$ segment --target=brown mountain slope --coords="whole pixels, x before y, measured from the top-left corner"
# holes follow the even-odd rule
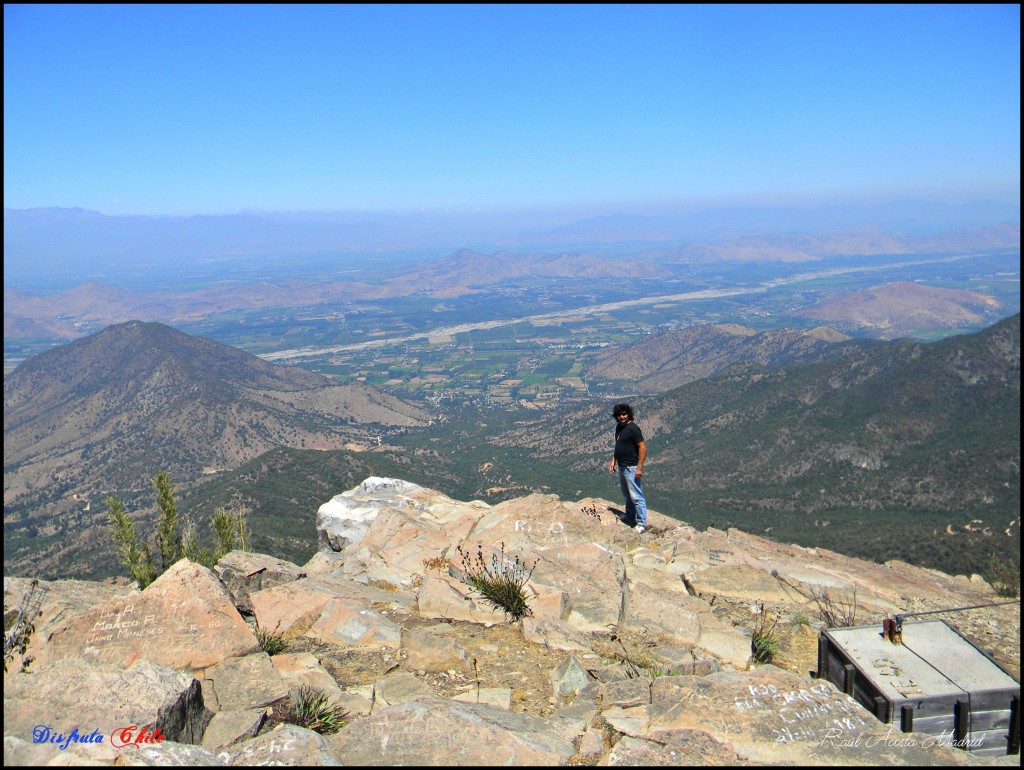
[[[116,326],[27,360],[4,380],[4,501],[6,521],[55,515],[75,509],[74,496],[120,494],[149,489],[146,479],[158,469],[166,470],[181,484],[213,471],[233,467],[278,446],[332,449],[354,444],[376,444],[381,434],[427,423],[430,416],[417,407],[362,383],[340,384],[302,369],[273,365],[243,351],[177,331],[161,324],[134,321]]]
[[[825,359],[839,354],[834,343],[851,339],[823,326],[806,332],[782,329],[761,332],[736,324],[718,324],[697,326],[645,337],[630,345],[603,353],[586,372],[588,378],[627,381],[641,392],[650,393],[663,392],[693,381],[712,376],[733,364],[754,362],[772,368]]]
[[[798,313],[800,316],[869,331],[874,336],[889,339],[910,335],[921,330],[975,325],[983,322],[990,311],[1000,308],[1000,303],[992,297],[976,292],[939,288],[907,282],[893,282],[872,287],[830,300]]]

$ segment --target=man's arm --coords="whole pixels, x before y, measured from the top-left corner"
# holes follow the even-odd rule
[[[638,462],[636,470],[636,476],[638,477],[642,475],[642,469],[647,455],[646,445],[644,441],[640,441],[637,446],[638,448]]]

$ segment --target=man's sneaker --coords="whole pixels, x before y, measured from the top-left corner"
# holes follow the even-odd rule
[[[637,533],[638,534],[642,534],[645,530],[646,529],[644,525],[637,524],[634,528],[634,529]]]

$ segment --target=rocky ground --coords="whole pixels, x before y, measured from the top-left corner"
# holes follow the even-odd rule
[[[457,501],[399,480],[372,479],[323,506],[319,524],[320,553],[302,567],[259,554],[233,552],[218,562],[216,573],[186,561],[178,562],[146,590],[73,580],[50,583],[26,655],[33,660],[27,672],[5,673],[5,764],[86,761],[104,764],[668,764],[1016,764],[1016,757],[978,757],[912,733],[909,745],[888,740],[889,728],[830,684],[815,677],[823,609],[842,614],[857,610],[856,624],[874,625],[897,613],[932,611],[1001,601],[979,577],[954,577],[900,563],[879,565],[820,550],[781,545],[734,530],[702,532],[652,512],[650,530],[639,536],[626,526],[614,504],[602,500],[562,501],[550,495],[533,495],[496,505]],[[946,619],[1019,678],[1019,603],[925,617]],[[515,621],[466,584],[467,554],[490,554],[506,570],[513,555],[532,569],[524,587],[531,612]],[[70,714],[82,728],[161,724],[169,740],[134,750],[109,746],[41,746],[32,742],[34,727],[44,723],[70,730]],[[327,736],[286,723],[301,685],[316,686],[348,714],[343,730]],[[771,665],[752,660],[752,635],[761,630],[773,641]],[[30,580],[5,577],[5,612],[29,590]],[[279,651],[262,652],[257,630],[282,642]]]

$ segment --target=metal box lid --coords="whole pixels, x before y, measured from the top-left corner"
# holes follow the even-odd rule
[[[878,625],[829,629],[825,632],[882,695],[893,701],[936,697],[971,692],[1019,689],[1019,683],[942,619],[917,622],[905,622],[902,627],[902,645],[893,644],[882,635]]]

